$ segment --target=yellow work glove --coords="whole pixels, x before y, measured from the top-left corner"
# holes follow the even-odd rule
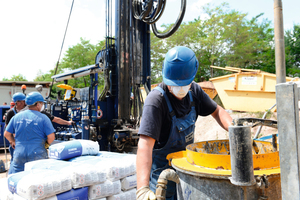
[[[47,143],[49,142],[45,142],[45,149],[48,149],[50,145]]]
[[[155,194],[151,191],[149,186],[144,186],[137,190],[136,195],[136,200],[156,200],[156,198]]]

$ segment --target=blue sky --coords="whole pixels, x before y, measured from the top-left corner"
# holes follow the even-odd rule
[[[46,73],[55,67],[59,54],[72,0],[26,0],[18,0],[10,1],[0,0],[0,25],[1,29],[0,36],[0,50],[1,64],[0,81],[4,77],[9,78],[13,75],[23,74],[30,82],[40,73]],[[105,0],[75,0],[72,14],[64,46],[63,53],[70,47],[80,42],[79,38],[82,37],[94,44],[103,39],[105,34]],[[231,9],[234,9],[248,14],[249,19],[261,13],[265,13],[263,17],[273,21],[274,15],[273,0],[227,0]],[[282,0],[283,6],[283,10],[284,26],[285,30],[291,29],[294,23],[300,24],[300,0]],[[204,16],[201,7],[207,3],[214,5],[220,5],[224,0],[187,0],[187,8],[184,21],[190,21],[199,16]],[[164,23],[166,24],[175,22],[180,6],[181,0],[168,0],[164,14],[157,24],[159,26]]]

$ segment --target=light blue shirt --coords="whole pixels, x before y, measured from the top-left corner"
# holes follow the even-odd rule
[[[29,134],[33,131],[39,135],[46,140],[47,140],[47,136],[52,133],[56,131],[55,130],[50,120],[47,116],[43,114],[38,111],[32,110],[26,110],[15,115],[11,120],[6,128],[6,131],[10,132],[15,134],[16,141],[18,138],[18,133],[25,131]],[[32,124],[33,122],[33,126],[30,127],[32,128],[27,128]]]

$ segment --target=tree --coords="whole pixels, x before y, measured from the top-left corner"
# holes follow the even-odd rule
[[[60,65],[60,68],[66,70],[72,70],[91,65],[95,63],[95,57],[98,51],[98,50],[95,45],[90,44],[88,40],[84,40],[83,38],[80,38],[80,43],[76,45],[69,48],[64,56]],[[89,76],[83,76],[85,77],[75,78],[70,80],[69,83],[74,87],[87,87],[89,82]]]
[[[56,73],[55,72],[56,65],[52,70],[45,74],[40,71],[34,81],[48,81],[52,82],[52,76],[58,74],[71,70],[77,69],[85,66],[95,64],[95,58],[98,51],[105,47],[105,40],[101,41],[95,45],[89,43],[89,41],[80,38],[80,43],[73,46],[68,49],[61,62],[58,66]],[[74,88],[79,88],[88,87],[90,84],[90,80],[89,76],[80,77],[68,80],[68,84]],[[58,90],[61,90],[56,86],[64,82],[60,82],[56,83],[52,86],[51,98],[55,98]],[[99,78],[98,79],[100,83],[103,82],[102,76],[98,74]],[[100,85],[99,89],[101,89],[101,83]]]
[[[275,70],[274,66],[274,51],[273,44],[274,37],[273,30],[270,26],[270,21],[265,19],[260,22],[257,21],[263,15],[262,13],[249,20],[247,18],[247,14],[230,9],[228,3],[222,3],[221,5],[211,8],[210,3],[203,7],[204,15],[207,16],[205,20],[198,18],[186,23],[182,23],[178,30],[172,36],[161,41],[151,40],[152,53],[151,54],[152,58],[155,62],[154,66],[161,66],[163,61],[163,55],[155,53],[158,49],[162,53],[166,52],[171,48],[179,45],[188,47],[194,51],[199,62],[199,67],[194,81],[200,81],[207,80],[212,77],[231,73],[226,71],[213,71],[209,65],[262,69],[268,71]],[[157,76],[159,68],[154,68],[151,72]],[[167,29],[173,24],[163,26]]]
[[[167,51],[166,46],[165,48],[164,40],[162,40],[158,38],[151,32],[150,36],[151,38],[151,80],[151,84],[162,82],[162,66],[164,58],[164,56]]]
[[[298,78],[300,75],[300,25],[294,25],[293,29],[285,32],[285,43],[286,49],[285,47],[286,55],[286,63],[287,75],[295,77],[297,76]]]
[[[19,75],[14,75],[11,77],[12,78],[8,80],[10,81],[27,81],[26,77],[21,74],[17,74]]]

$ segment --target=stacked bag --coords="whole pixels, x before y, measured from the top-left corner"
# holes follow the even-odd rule
[[[72,199],[85,200],[91,199],[120,200],[136,200],[136,155],[132,154],[127,154],[99,151],[99,146],[97,142],[86,140],[75,140],[52,145],[49,149],[49,155],[50,159],[46,159],[29,162],[25,164],[25,171],[10,175],[8,179],[8,184],[9,190],[13,195],[13,199],[20,200],[26,199],[31,200],[47,199],[48,200]]]

